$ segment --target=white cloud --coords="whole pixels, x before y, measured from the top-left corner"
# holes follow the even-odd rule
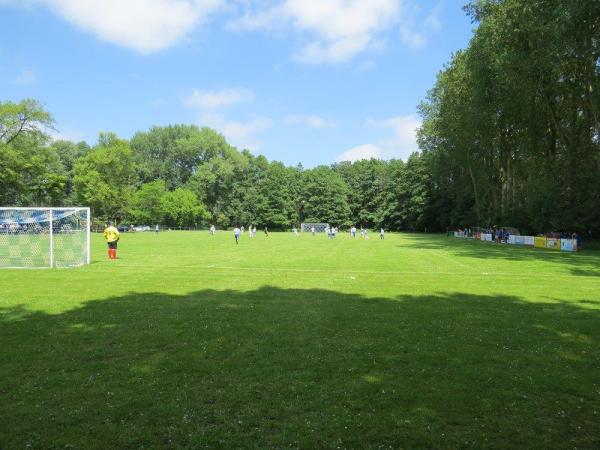
[[[221,5],[222,0],[54,0],[37,0],[38,2],[46,4],[52,11],[67,21],[105,41],[125,47],[146,54],[163,50],[173,45],[184,37]]]
[[[306,118],[306,122],[310,127],[320,129],[331,128],[336,127],[334,123],[322,118],[318,116],[309,116]]]
[[[443,0],[420,22],[414,19],[419,11],[416,0],[232,0],[91,0],[0,0],[0,4],[13,3],[29,6],[42,4],[70,23],[102,40],[146,54],[160,51],[170,47],[183,39],[198,26],[206,22],[209,17],[218,10],[235,17],[229,25],[229,29],[254,31],[261,30],[293,30],[301,34],[304,42],[294,54],[293,59],[307,64],[343,63],[366,51],[380,48],[386,39],[385,33],[398,26],[400,32],[400,39],[406,45],[417,48],[426,45],[428,33],[441,30],[441,15]]]
[[[425,46],[427,42],[427,38],[425,34],[421,32],[416,31],[407,25],[404,24],[400,26],[400,34],[402,42],[409,47],[416,49],[420,48]]]
[[[435,32],[439,32],[442,28],[442,23],[440,18],[444,5],[444,1],[440,1],[422,21],[419,26],[415,24],[418,22],[416,18],[420,10],[418,6],[414,5],[407,11],[399,28],[401,41],[409,47],[416,49],[426,46],[430,35]]]
[[[285,31],[290,28],[299,33],[307,40],[293,55],[294,60],[306,64],[342,63],[350,60],[360,53],[381,48],[385,44],[386,32],[397,27],[401,42],[412,48],[419,48],[426,45],[430,33],[440,30],[442,26],[440,18],[444,2],[443,0],[424,18],[417,19],[421,10],[416,0],[237,0],[244,13],[228,25],[231,29],[254,31],[260,30],[273,31]]]
[[[354,147],[342,153],[336,158],[338,162],[343,161],[354,161],[373,158],[380,159],[390,159],[394,158],[406,161],[412,153],[418,151],[418,146],[416,140],[416,133],[421,124],[419,117],[414,115],[409,115],[392,117],[380,120],[369,119],[366,123],[368,127],[387,129],[392,130],[392,136],[378,140],[373,143],[366,144]]]
[[[36,77],[34,72],[32,70],[28,69],[23,69],[15,79],[15,83],[21,85],[27,85],[32,84],[36,81]]]
[[[378,159],[383,157],[383,153],[377,145],[371,144],[359,145],[361,146],[354,147],[346,151],[339,155],[336,159],[338,162],[347,161],[353,162],[364,159],[371,159],[373,158]]]
[[[418,146],[416,140],[417,129],[421,126],[422,122],[418,116],[411,114],[412,115],[399,116],[378,120],[369,119],[366,124],[372,127],[392,129],[393,137],[378,142],[378,145],[382,148],[384,156],[388,158],[399,158],[406,160],[411,153],[418,151]]]
[[[303,116],[295,115],[289,115],[284,118],[284,122],[289,125],[299,124],[303,124],[316,129],[327,129],[334,128],[338,125],[333,122],[316,115]]]
[[[185,99],[185,103],[187,106],[196,107],[202,109],[215,109],[234,105],[238,103],[253,100],[254,96],[252,92],[246,89],[240,88],[236,88],[234,89],[226,89],[218,91],[200,91],[195,89],[189,97]]]
[[[437,5],[425,19],[424,22],[425,27],[431,30],[436,31],[441,31],[442,27],[442,23],[440,17],[443,10],[444,2],[442,1]]]
[[[291,26],[297,31],[311,36],[311,41],[293,56],[299,62],[312,64],[331,63],[340,63],[348,61],[358,54],[380,44],[378,39],[382,32],[391,27],[398,19],[404,0],[328,0],[284,0],[272,6],[267,7],[257,12],[246,13],[232,24],[233,29],[257,30],[262,29],[270,30]]]
[[[229,142],[236,147],[256,150],[259,146],[256,135],[272,127],[273,123],[270,119],[260,116],[256,116],[247,121],[229,120],[217,110],[243,102],[249,102],[254,100],[254,95],[250,90],[243,88],[230,88],[220,90],[210,91],[193,90],[192,94],[184,100],[184,104],[200,110],[199,125],[212,128],[223,134]]]
[[[63,140],[72,142],[77,143],[86,140],[86,136],[84,132],[69,130],[49,130],[48,134],[49,134],[52,141],[56,141]]]
[[[270,119],[260,116],[251,119],[247,121],[242,121],[228,120],[221,114],[202,114],[199,119],[200,126],[206,126],[214,129],[221,133],[225,136],[229,143],[240,148],[246,148],[252,150],[256,150],[259,146],[256,135],[272,127],[273,123]]]

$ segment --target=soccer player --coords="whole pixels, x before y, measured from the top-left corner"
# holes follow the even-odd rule
[[[237,227],[237,224],[234,229],[234,236],[236,244],[237,245],[239,244],[240,230],[241,229]]]
[[[265,224],[264,230],[265,236],[268,237],[268,228]]]
[[[158,234],[159,232],[159,227],[158,223],[155,227],[155,234]]]
[[[351,235],[354,239],[356,236],[356,232],[357,230],[355,226],[353,225],[351,228]]]
[[[295,237],[298,237],[299,235],[296,227],[295,226],[292,230]]]
[[[117,243],[120,238],[119,231],[113,226],[113,222],[110,221],[103,234],[108,246],[108,255],[111,260],[117,259]]]
[[[315,228],[313,225],[311,228],[311,232],[314,237],[315,235]]]
[[[380,231],[380,239],[382,240],[384,239],[384,235],[385,233],[384,228],[381,228]]]
[[[214,225],[211,225],[209,229],[211,236],[214,236],[215,234],[216,229]]]

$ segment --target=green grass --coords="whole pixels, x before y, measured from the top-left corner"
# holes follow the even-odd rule
[[[123,234],[117,261],[108,261],[100,235],[94,235],[92,264],[76,270],[0,270],[0,448],[350,448],[600,448],[600,251],[571,254],[466,241],[433,235],[387,234],[385,241],[352,239],[345,235],[332,242],[323,236],[294,238],[291,234],[260,235],[235,247],[231,233],[220,233],[214,238],[199,232]]]

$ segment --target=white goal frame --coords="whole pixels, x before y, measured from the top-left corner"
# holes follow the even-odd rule
[[[31,269],[65,267],[77,267],[91,263],[91,213],[89,207],[0,207],[0,268],[17,268]],[[39,249],[40,255],[26,254],[10,257],[10,237],[24,238],[26,245],[32,236],[38,236],[38,242],[31,245],[30,252]],[[69,260],[57,260],[57,254],[62,244],[60,238],[57,243],[57,236],[76,236],[77,249],[82,251]],[[59,221],[76,215],[82,227],[75,230],[71,229],[71,224],[64,224],[58,228]],[[8,212],[14,212],[15,220],[6,219]],[[20,258],[22,260],[21,264],[13,262]],[[38,259],[28,265],[26,262]],[[19,247],[19,242],[11,247]],[[81,238],[84,234],[84,243]],[[35,230],[29,230],[30,226]]]
[[[315,232],[318,233],[325,233],[330,227],[328,223],[302,223],[300,228],[301,232],[303,232],[310,233],[313,226],[315,228]]]

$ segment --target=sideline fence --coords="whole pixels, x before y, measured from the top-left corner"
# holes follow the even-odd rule
[[[578,240],[569,238],[554,238],[542,236],[531,236],[509,235],[503,237],[500,242],[505,244],[512,245],[526,246],[534,248],[542,248],[560,251],[564,251],[575,252],[579,250]],[[458,238],[477,240],[492,242],[494,241],[492,233],[472,232],[459,230],[447,233],[448,235]]]

